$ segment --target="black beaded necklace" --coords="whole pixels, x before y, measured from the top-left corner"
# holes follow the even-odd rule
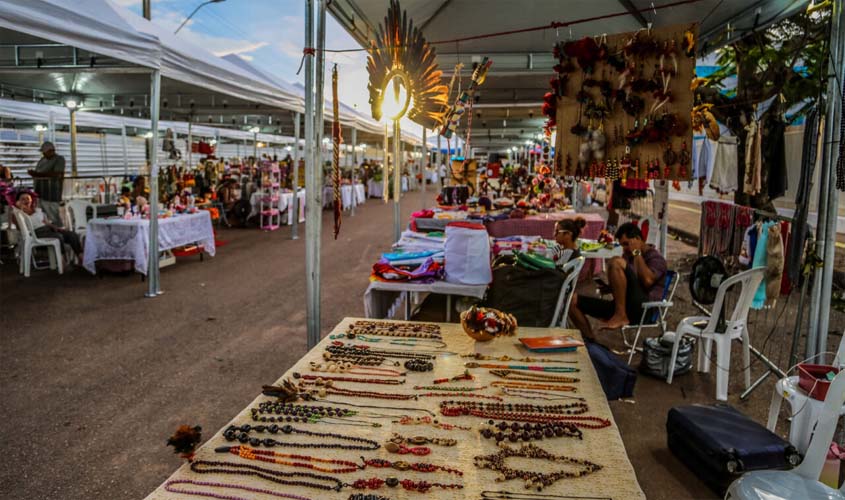
[[[229,474],[256,477],[287,486],[296,486],[313,488],[328,491],[340,491],[345,484],[338,479],[331,476],[315,474],[308,472],[285,472],[266,468],[250,464],[219,461],[196,460],[191,463],[191,471],[201,474]],[[296,478],[301,477],[332,483],[333,486],[300,480],[282,478]]]
[[[360,450],[370,451],[380,448],[380,444],[376,441],[364,438],[333,433],[323,433],[293,428],[289,425],[280,426],[273,424],[268,426],[262,425],[253,426],[248,424],[239,426],[231,425],[223,432],[223,437],[228,441],[238,441],[244,444],[248,443],[255,448],[261,445],[268,447],[280,446],[285,447]],[[310,437],[329,438],[344,441],[355,442],[364,444],[324,443],[299,443],[277,440],[269,437],[261,439],[256,437],[250,437],[249,433],[253,431],[259,433],[269,432],[271,434],[277,434],[281,432],[285,434],[297,434]]]

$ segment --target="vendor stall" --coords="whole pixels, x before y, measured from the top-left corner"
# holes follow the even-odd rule
[[[565,219],[583,218],[587,224],[582,231],[582,236],[587,239],[596,239],[605,225],[605,221],[599,214],[591,213],[578,214],[573,212],[555,212],[533,215],[529,215],[524,218],[514,218],[492,221],[486,224],[489,234],[494,237],[503,237],[520,235],[527,236],[537,235],[549,240],[554,238],[555,225],[557,221]]]
[[[106,219],[93,219],[88,222],[85,242],[83,267],[93,274],[96,274],[96,262],[103,260],[126,260],[134,262],[134,267],[137,272],[146,275],[149,258],[149,239],[150,223],[149,219],[135,218],[127,219],[117,217]],[[158,250],[165,251],[178,247],[196,243],[209,255],[215,256],[215,239],[209,212],[204,210],[193,214],[178,215],[158,220]]]
[[[573,498],[645,499],[587,351],[580,347],[575,352],[545,354],[530,361],[530,371],[504,370],[512,376],[534,374],[537,379],[562,377],[548,372],[565,372],[574,392],[546,391],[546,397],[574,396],[552,403],[529,400],[504,386],[521,385],[496,375],[496,366],[525,365],[524,357],[534,355],[506,336],[487,342],[474,342],[457,324],[411,324],[400,322],[353,325],[359,319],[347,318],[265,392],[276,395],[287,380],[307,389],[318,376],[333,380],[351,377],[335,377],[323,354],[353,349],[345,334],[351,330],[373,339],[392,325],[391,337],[380,337],[379,348],[390,341],[419,347],[403,347],[387,354],[417,358],[398,358],[402,364],[431,370],[406,372],[404,379],[389,378],[390,369],[380,369],[385,375],[351,387],[368,391],[372,397],[362,397],[344,381],[313,390],[315,399],[306,403],[289,398],[289,405],[265,394],[258,397],[225,427],[209,438],[197,452],[146,500],[178,499],[184,491],[203,491],[207,496],[232,495],[243,497],[259,491],[289,498],[344,499],[357,492],[387,495],[391,498],[481,498],[482,492],[525,491],[526,486],[550,495],[569,495]],[[491,417],[498,421],[498,404],[527,404],[536,410],[558,412],[531,427],[538,431],[517,439],[506,438],[518,430],[480,430]],[[567,334],[578,340],[579,334],[573,330],[521,328],[516,332],[520,338]],[[293,416],[303,404],[310,406],[308,423]],[[372,380],[392,382],[385,385],[373,385]],[[512,423],[523,430],[526,421]],[[297,460],[284,459],[294,452]],[[551,435],[538,430],[547,427]]]

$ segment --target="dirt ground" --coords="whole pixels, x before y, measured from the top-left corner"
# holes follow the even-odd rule
[[[305,353],[304,240],[290,241],[288,228],[271,233],[249,230],[221,230],[219,237],[227,242],[213,259],[185,258],[162,272],[163,297],[144,299],[145,286],[137,275],[94,277],[79,269],[62,276],[38,271],[29,280],[18,276],[14,262],[0,266],[0,391],[0,433],[3,437],[0,483],[3,498],[62,499],[141,499],[170,475],[180,462],[164,444],[178,424],[195,423],[215,431],[252,400],[262,384],[275,379]],[[687,374],[668,386],[664,381],[640,376],[633,401],[611,403],[626,448],[648,499],[717,498],[667,451],[664,426],[667,410],[675,405],[714,401],[714,375]],[[325,212],[322,259],[322,328],[325,333],[344,316],[363,315],[362,298],[371,264],[391,242],[392,207],[374,200],[359,208],[356,217],[345,216],[339,241],[331,240],[331,216]],[[796,299],[790,298],[786,308],[751,314],[753,343],[785,368]],[[737,398],[742,389],[738,363],[732,363],[730,402],[764,423],[775,377],[770,377],[744,402]],[[673,327],[682,316],[695,313],[683,283],[668,323]],[[430,297],[420,315],[443,320],[442,298]],[[695,248],[673,241],[668,256],[675,262],[695,252]],[[419,192],[405,197],[403,218],[424,205]],[[606,344],[621,348],[618,334],[605,334]],[[832,316],[831,328],[845,329],[843,315]],[[751,363],[754,379],[766,370],[760,362]],[[786,425],[782,419],[778,430],[784,433]]]

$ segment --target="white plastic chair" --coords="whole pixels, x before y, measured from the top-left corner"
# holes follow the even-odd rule
[[[97,216],[96,206],[90,202],[83,200],[71,200],[66,204],[69,210],[73,221],[72,230],[82,237],[84,236],[87,228],[87,209],[91,207],[92,213],[92,218],[96,218]]]
[[[19,246],[19,271],[26,277],[30,276],[31,267],[38,269],[44,269],[44,267],[39,267],[34,259],[34,249],[40,247],[44,247],[48,248],[49,260],[49,269],[57,269],[59,274],[63,274],[62,250],[61,252],[62,244],[61,240],[54,238],[38,238],[35,234],[31,220],[29,216],[23,212],[17,209],[13,209],[13,211],[22,241]]]
[[[822,411],[824,402],[813,399],[805,391],[799,387],[798,376],[792,376],[779,379],[775,386],[770,404],[767,427],[770,431],[775,432],[782,402],[786,400],[790,406],[790,423],[789,440],[801,454],[806,453],[810,443],[814,425]],[[842,368],[842,364],[845,360],[845,336],[840,342],[837,354],[832,365]],[[841,407],[839,415],[845,415],[845,407]]]
[[[742,339],[744,376],[746,387],[750,386],[750,363],[749,336],[747,326],[747,316],[755,294],[765,275],[766,268],[758,267],[737,274],[723,281],[718,289],[712,311],[710,316],[698,316],[688,317],[681,320],[674,334],[674,343],[666,382],[671,384],[678,351],[683,335],[701,338],[698,348],[698,364],[697,368],[699,372],[709,372],[709,368],[713,341],[716,341],[716,400],[727,401],[731,348],[733,339]],[[725,317],[725,332],[721,333],[717,331],[720,315],[723,308],[726,291],[739,284],[741,290],[732,314]],[[706,326],[700,327],[694,324],[706,322]]]
[[[841,500],[845,499],[845,484],[838,491],[818,481],[837,426],[840,410],[845,401],[845,372],[840,372],[834,379],[829,388],[815,431],[804,459],[798,467],[789,471],[767,471],[749,472],[731,484],[724,499],[737,500],[767,500],[808,499]]]
[[[637,350],[637,344],[643,328],[660,328],[661,336],[666,333],[666,317],[670,308],[673,306],[673,298],[678,284],[680,280],[678,273],[672,270],[667,271],[663,297],[661,301],[650,301],[642,303],[642,315],[638,324],[625,325],[621,329],[624,344],[629,348],[629,352],[628,365],[630,365],[634,355]],[[627,330],[635,330],[636,330],[635,338],[633,343],[629,343],[626,335]]]
[[[585,259],[582,255],[577,258],[569,261],[562,268],[562,272],[568,273],[561,287],[554,314],[551,323],[549,327],[551,328],[559,325],[562,328],[567,328],[568,313],[577,280],[583,267]]]

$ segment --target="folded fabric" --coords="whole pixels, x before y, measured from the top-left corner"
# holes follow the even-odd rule
[[[390,263],[383,259],[376,263],[373,267],[372,279],[387,281],[410,281],[422,283],[430,283],[442,277],[443,273],[443,266],[430,257],[423,264],[412,270],[405,269],[391,265]]]
[[[392,262],[394,261],[415,259],[423,257],[427,257],[431,256],[437,252],[433,250],[426,250],[424,251],[406,252],[402,251],[385,253],[382,254],[382,258]]]
[[[413,218],[430,218],[434,217],[434,210],[424,209],[417,212],[412,213],[411,216]]]

